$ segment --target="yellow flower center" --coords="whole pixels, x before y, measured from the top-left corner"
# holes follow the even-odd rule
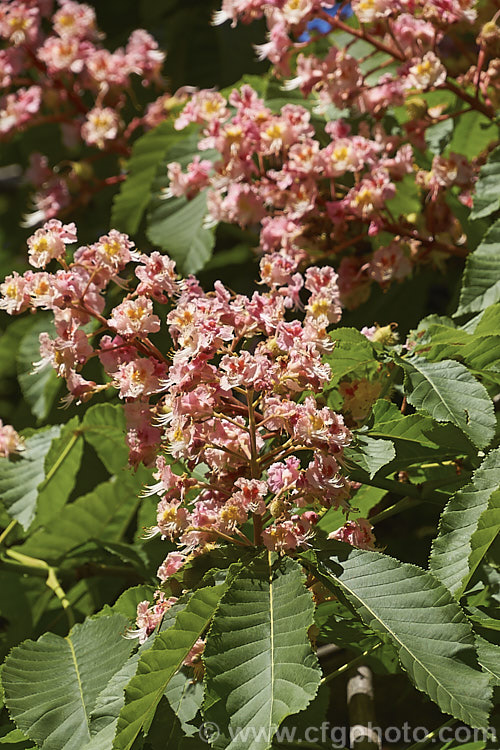
[[[372,203],[373,198],[372,191],[368,188],[362,188],[357,194],[354,198],[354,205],[363,207],[368,206]]]
[[[326,299],[319,299],[315,301],[310,305],[310,311],[314,317],[320,317],[324,315],[327,315],[330,309],[330,302]]]
[[[162,514],[162,522],[169,523],[176,523],[177,519],[177,507],[172,507],[164,510]]]
[[[111,242],[106,242],[102,244],[102,248],[104,252],[108,257],[112,257],[116,255],[120,252],[120,244],[116,241]]]
[[[283,131],[283,125],[280,123],[274,123],[266,129],[266,134],[269,138],[274,139],[281,138]]]
[[[310,414],[309,417],[311,425],[312,430],[314,431],[318,431],[324,428],[324,422],[322,418],[317,414]]]
[[[58,21],[59,25],[63,27],[69,27],[73,25],[74,25],[74,18],[72,15],[68,14],[64,14],[64,15],[59,16]]]
[[[126,309],[126,314],[130,320],[138,320],[136,321],[142,320],[145,314],[145,308],[141,306],[131,307]]]

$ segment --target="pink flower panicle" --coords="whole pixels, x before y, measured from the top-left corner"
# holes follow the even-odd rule
[[[52,122],[60,123],[63,146],[71,152],[60,165],[48,166],[43,180],[34,180],[29,168],[24,177],[35,187],[33,211],[26,216],[25,223],[32,226],[51,218],[74,203],[85,203],[107,183],[98,178],[93,166],[97,154],[84,155],[70,170],[67,166],[79,145],[122,157],[130,154],[129,138],[140,128],[149,129],[153,115],[146,110],[127,124],[122,117],[129,99],[134,77],[138,77],[144,86],[152,86],[162,94],[150,107],[156,106],[156,122],[169,116],[169,101],[174,106],[182,101],[182,95],[176,98],[164,93],[165,85],[161,73],[165,55],[151,35],[144,28],[132,31],[126,45],[111,52],[104,45],[104,35],[97,29],[95,10],[89,5],[71,0],[59,0],[56,6],[53,2],[28,0],[10,0],[0,7],[0,39],[3,47],[0,51],[0,140],[12,139],[21,130]]]
[[[40,334],[40,367],[50,366],[68,383],[68,401],[85,401],[103,389],[115,388],[124,405],[131,465],[154,465],[156,482],[147,492],[159,496],[156,523],[146,532],[178,544],[157,571],[162,582],[177,574],[187,561],[221,543],[264,546],[282,553],[309,545],[319,516],[331,506],[349,511],[350,484],[342,471],[342,452],[352,439],[341,415],[317,403],[315,397],[329,382],[332,372],[321,356],[333,347],[327,329],[341,317],[337,276],[332,267],[309,267],[302,276],[295,261],[279,261],[271,255],[262,268],[261,289],[249,297],[231,292],[219,281],[206,293],[194,278],[179,281],[173,261],[154,252],[150,256],[137,251],[127,236],[113,230],[93,244],[66,252],[66,245],[76,241],[76,228],[51,219],[28,240],[30,259],[37,270],[9,276],[1,286],[0,306],[12,315],[39,307],[53,312],[56,335]],[[152,609],[142,602],[138,619],[139,638],[144,638],[154,627],[165,603],[161,597]],[[85,378],[87,363],[97,355],[107,378],[101,383]],[[167,357],[155,344],[154,336],[166,325],[173,347]],[[121,300],[104,316],[110,284]],[[168,455],[184,468],[173,472]],[[241,528],[253,522],[253,539]],[[166,320],[157,314],[167,304]],[[192,475],[195,468],[203,466],[203,474]]]

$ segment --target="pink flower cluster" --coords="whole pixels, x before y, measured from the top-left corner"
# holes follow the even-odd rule
[[[395,58],[409,63],[408,68],[397,72],[400,78],[405,74],[413,77],[409,84],[416,82],[423,88],[439,79],[442,69],[433,59],[424,57],[442,38],[446,28],[460,21],[471,23],[477,18],[473,0],[417,0],[411,3],[401,0],[353,0],[351,7],[360,23],[370,27],[370,31],[388,47],[396,52]],[[257,47],[260,57],[269,59],[277,69],[285,75],[289,75],[291,60],[301,46],[297,41],[307,30],[309,22],[323,19],[330,27],[339,28],[338,15],[326,13],[332,10],[336,3],[331,0],[223,0],[221,10],[214,15],[214,23],[219,24],[231,19],[233,26],[239,21],[249,23],[260,18],[266,18],[268,42]],[[342,61],[349,68],[351,58],[342,57]],[[397,76],[390,76],[387,81],[393,82]],[[416,67],[422,65],[422,69]]]
[[[280,254],[282,265],[299,260],[309,264],[333,255],[338,269],[341,298],[345,307],[355,307],[366,299],[373,281],[384,287],[409,276],[416,264],[431,262],[439,266],[448,255],[465,255],[464,233],[446,201],[452,190],[467,207],[472,205],[471,193],[484,154],[472,163],[458,153],[435,157],[430,170],[418,169],[418,151],[425,151],[427,129],[457,115],[443,103],[430,108],[420,94],[446,88],[462,99],[465,113],[471,107],[494,120],[500,73],[488,75],[488,84],[481,89],[486,59],[495,57],[499,34],[493,21],[478,34],[481,66],[453,82],[445,65],[444,47],[460,43],[460,21],[472,25],[477,15],[470,0],[418,0],[414,3],[379,0],[357,0],[351,4],[360,24],[346,24],[330,0],[224,0],[213,22],[247,23],[265,17],[268,27],[268,42],[258,47],[259,56],[271,60],[275,76],[285,78],[284,90],[300,89],[309,106],[292,103],[273,108],[247,84],[227,97],[211,89],[193,93],[176,121],[177,130],[196,122],[201,130],[199,153],[184,170],[178,162],[168,164],[169,186],[165,196],[193,196],[207,189],[208,205],[207,223],[228,222],[260,231],[260,253]],[[410,212],[395,215],[391,202],[398,191],[398,182],[414,180],[414,174],[424,209],[418,217]],[[336,36],[330,36],[322,58],[308,46],[322,35],[308,31],[308,23],[319,20],[342,33],[342,46],[335,46]],[[388,109],[406,104],[408,120],[388,133],[382,123]],[[371,49],[364,60],[378,57],[368,72],[348,48],[359,38]],[[478,96],[473,100],[465,89],[472,82],[477,82]],[[339,118],[350,115],[356,120],[355,129]],[[206,150],[216,150],[216,159],[201,158]],[[370,238],[378,238],[372,252]]]
[[[416,263],[432,259],[432,248],[439,249],[430,233],[420,235],[405,217],[394,218],[390,204],[400,182],[415,170],[413,149],[403,135],[388,135],[380,122],[371,128],[363,121],[355,134],[343,119],[326,123],[323,136],[315,131],[309,110],[299,104],[285,104],[276,115],[248,84],[239,90],[234,90],[227,99],[216,91],[201,91],[192,95],[174,125],[180,130],[192,122],[201,126],[200,152],[214,148],[220,157],[214,163],[197,155],[184,171],[176,161],[168,165],[169,185],[165,197],[185,195],[189,200],[202,190],[207,190],[207,225],[222,222],[236,223],[241,227],[258,227],[260,234],[260,251],[271,258],[265,279],[287,272],[288,267],[339,254],[339,287],[343,306],[354,307],[367,298],[372,281],[384,286],[408,277]],[[430,173],[419,172],[418,182],[435,205],[443,203],[446,190],[458,184],[468,201],[475,174],[474,170],[464,157],[453,155],[448,160],[436,158]],[[366,240],[381,232],[395,236],[388,245],[380,245],[373,254],[366,254]],[[439,227],[441,233],[451,228],[447,214]],[[352,248],[361,242],[364,246],[361,252],[352,253]],[[429,221],[438,226],[434,215],[429,209]]]
[[[320,515],[331,506],[349,510],[350,483],[343,472],[343,449],[352,439],[341,415],[317,403],[315,396],[330,382],[331,372],[322,355],[334,347],[327,329],[341,318],[337,275],[332,267],[309,267],[303,275],[297,271],[297,262],[272,253],[263,259],[261,284],[268,287],[249,296],[233,293],[219,281],[206,293],[193,276],[179,281],[173,261],[155,252],[150,255],[140,254],[126,235],[113,230],[93,244],[70,250],[77,238],[75,226],[51,219],[28,240],[29,260],[37,270],[9,276],[0,286],[0,306],[12,315],[38,307],[53,312],[56,337],[40,334],[41,367],[49,363],[68,384],[68,400],[84,401],[103,388],[115,388],[125,405],[131,463],[154,465],[156,482],[147,492],[159,495],[156,524],[147,532],[178,543],[157,571],[164,582],[192,558],[220,544],[259,545],[285,553],[308,544]],[[169,602],[162,598],[152,607],[141,610],[138,628],[143,638],[151,630]],[[100,385],[84,376],[86,363],[97,355],[107,377]],[[168,357],[151,339],[164,328],[173,344]],[[106,292],[112,283],[123,298],[110,311],[107,307]],[[169,303],[165,320],[160,307]]]
[[[145,87],[151,84],[164,89],[161,71],[165,54],[147,31],[138,28],[132,32],[125,47],[110,51],[103,46],[104,35],[97,28],[94,8],[89,5],[71,0],[59,0],[55,9],[53,1],[11,0],[0,7],[0,63],[0,140],[14,137],[20,130],[48,123],[60,123],[63,144],[74,159],[75,147],[87,146],[94,150],[128,156],[131,136],[138,127],[148,128],[167,116],[168,95],[162,94],[156,106],[127,123],[121,115],[130,95],[134,78],[140,79]],[[83,204],[98,190],[105,186],[94,171],[93,164],[102,154],[95,153],[73,164],[72,168],[51,168],[45,155],[34,153],[24,179],[34,185],[33,210],[26,218],[26,225],[31,226],[57,215],[73,203]]]

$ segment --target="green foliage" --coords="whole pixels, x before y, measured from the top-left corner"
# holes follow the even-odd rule
[[[325,355],[324,359],[330,365],[332,372],[332,379],[329,387],[337,385],[340,380],[348,376],[353,377],[361,377],[372,373],[377,365],[373,346],[360,332],[353,328],[338,328],[331,332],[331,337],[335,343],[333,353]]]
[[[33,364],[40,360],[39,334],[46,331],[53,332],[54,326],[43,316],[34,322],[30,329],[23,337],[20,342],[17,357],[18,378],[24,396],[29,405],[34,416],[41,420],[45,419],[49,413],[60,389],[60,381],[52,367],[47,365],[38,371],[34,371]]]
[[[355,435],[355,441],[354,445],[346,449],[345,454],[347,460],[351,461],[369,474],[370,480],[374,477],[380,469],[390,463],[395,458],[396,454],[393,444],[388,440],[383,440],[375,439],[360,432]]]
[[[201,192],[190,200],[184,197],[171,197],[166,199],[163,192],[168,186],[168,176],[166,166],[171,161],[179,162],[183,168],[191,161],[197,150],[199,133],[183,131],[183,138],[174,143],[166,152],[164,164],[158,169],[157,176],[152,189],[153,197],[147,219],[148,227],[147,233],[151,242],[165,250],[177,263],[179,270],[185,275],[199,271],[210,258],[215,244],[215,236],[213,228],[207,229],[204,224],[207,211],[206,202],[206,192]],[[207,152],[203,158],[210,158],[211,153]]]
[[[467,258],[465,270],[460,293],[460,301],[455,315],[459,316],[469,313],[479,312],[500,300],[500,219],[487,232],[478,248]]]
[[[125,705],[119,715],[116,734],[113,744],[113,750],[129,750],[133,745],[141,730],[148,730],[165,689],[196,641],[206,629],[224,590],[224,585],[201,589],[194,593],[187,605],[177,616],[174,624],[156,637],[152,646],[140,656],[137,671],[125,690]]]
[[[434,541],[429,562],[430,569],[449,590],[459,599],[484,553],[483,545],[488,545],[500,530],[500,514],[499,495],[496,491],[500,484],[500,449],[492,450],[474,473],[471,482],[455,494],[447,505],[441,517],[438,535]],[[478,529],[481,521],[481,533]],[[493,500],[493,507],[488,506]]]
[[[348,549],[345,554],[340,553],[339,558],[326,551],[319,556],[319,570],[325,585],[341,591],[355,607],[361,618],[370,628],[391,640],[397,648],[402,666],[418,689],[426,693],[442,710],[472,726],[481,727],[487,724],[491,703],[491,693],[488,676],[482,673],[477,666],[472,630],[463,613],[448,591],[432,574],[412,565],[402,563],[379,553]]]
[[[449,151],[463,155],[470,159],[478,156],[495,139],[497,132],[495,127],[489,118],[476,110],[473,110],[456,119],[453,134],[449,144]]]
[[[133,146],[132,154],[128,162],[128,175],[114,199],[110,225],[129,234],[133,234],[137,232],[142,218],[151,199],[152,187],[159,164],[164,160],[166,154],[173,144],[182,138],[183,134],[175,130],[171,121],[165,121],[138,139]]]
[[[148,219],[148,237],[154,244],[163,248],[177,263],[180,270],[185,274],[194,273],[202,269],[211,256],[215,241],[214,231],[204,226],[207,210],[205,193],[201,192],[194,198],[189,201],[185,198],[171,198],[166,200],[159,198],[153,202]]]
[[[25,440],[25,449],[17,460],[10,461],[6,458],[0,457],[0,492],[2,501],[10,516],[18,521],[27,530],[31,524],[35,516],[39,485],[45,481],[45,460],[54,439],[58,438],[60,434],[60,426],[46,427],[34,433]]]
[[[391,441],[396,451],[396,459],[389,464],[390,469],[400,469],[427,461],[443,460],[467,454],[471,451],[472,447],[466,437],[456,428],[450,424],[443,425],[438,423],[430,417],[419,414],[403,415],[396,405],[384,400],[378,400],[373,406],[372,419],[373,423],[368,433],[372,437]]]
[[[205,654],[207,700],[204,714],[207,719],[216,723],[221,733],[213,745],[217,748],[231,747],[236,749],[255,750],[270,746],[266,740],[252,738],[252,734],[231,739],[231,730],[238,727],[263,729],[266,737],[271,737],[275,728],[289,715],[304,709],[314,697],[319,686],[320,672],[308,640],[307,631],[313,622],[314,608],[311,596],[304,586],[304,577],[299,564],[287,558],[274,560],[270,553],[264,558],[259,558],[235,577],[220,603],[209,632]]]
[[[112,474],[121,472],[127,462],[128,454],[125,442],[125,420],[123,409],[117,404],[97,404],[87,409],[82,424],[82,429],[85,440],[93,447],[108,471]]]
[[[471,219],[477,219],[489,216],[500,208],[500,190],[499,186],[500,172],[500,147],[497,147],[490,155],[488,161],[483,166],[480,171],[474,198],[474,203],[471,215]]]
[[[476,645],[478,653],[478,659],[480,664],[486,672],[490,675],[491,683],[495,686],[500,686],[500,646],[490,642],[479,636],[476,636]]]
[[[26,542],[21,545],[20,550],[25,554],[53,562],[60,560],[67,552],[90,540],[118,541],[122,536],[138,506],[139,501],[138,497],[141,487],[141,480],[130,473],[109,480],[97,486],[93,492],[79,498],[73,503],[64,508],[52,521],[49,526],[35,531]]]
[[[444,360],[436,363],[427,361],[424,357],[413,356],[397,359],[398,363],[404,368],[406,374],[405,383],[405,391],[409,403],[430,416],[438,422],[452,422],[479,448],[485,448],[491,441],[494,435],[496,424],[492,403],[484,386],[478,382],[465,366],[452,360]]]
[[[52,441],[44,462],[44,479],[38,487],[38,493],[36,513],[34,528],[41,526],[47,526],[63,507],[66,503],[75,486],[77,475],[80,468],[83,452],[83,438],[79,423],[79,419],[76,415],[71,420],[61,427],[60,435]]]
[[[36,742],[54,750],[82,750],[90,740],[92,734],[91,715],[99,695],[113,677],[122,667],[129,655],[133,644],[122,637],[126,621],[121,615],[88,621],[80,625],[76,625],[66,639],[47,632],[37,642],[27,641],[13,650],[6,660],[2,673],[6,704],[18,727]]]

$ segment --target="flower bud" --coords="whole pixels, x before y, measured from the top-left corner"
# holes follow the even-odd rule
[[[427,112],[427,104],[423,98],[419,97],[412,97],[407,100],[405,104],[409,119],[413,120],[417,120],[422,119],[426,116]]]

